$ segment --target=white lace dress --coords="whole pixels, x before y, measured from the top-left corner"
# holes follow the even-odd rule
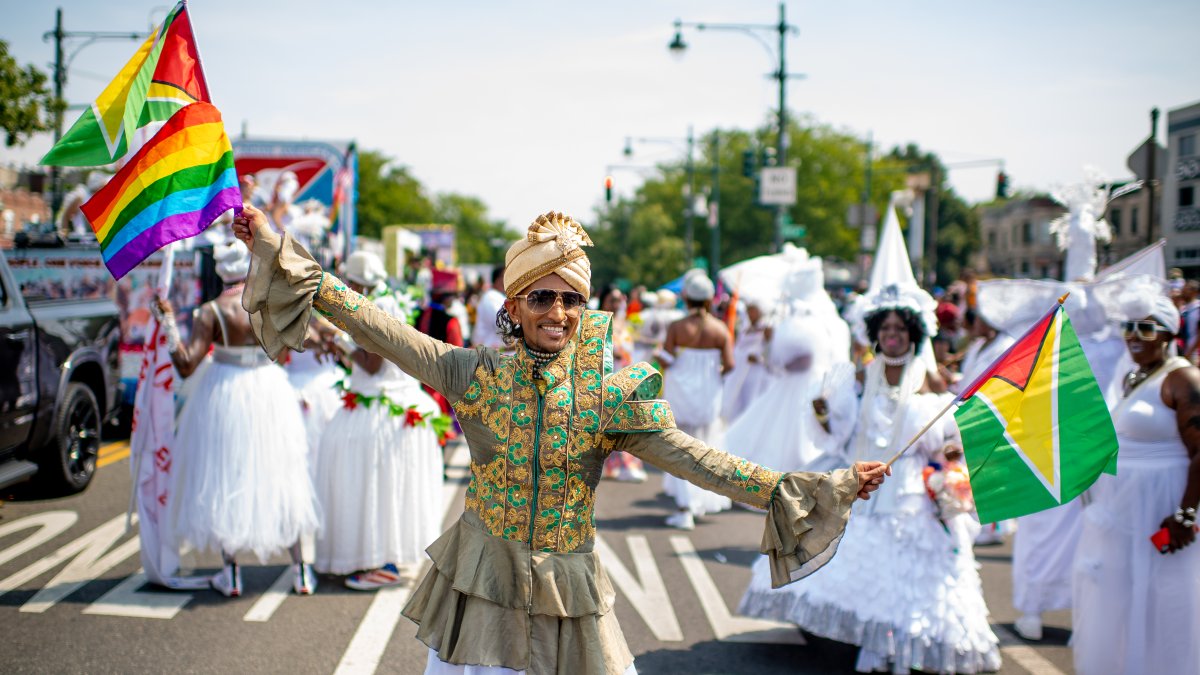
[[[861,646],[856,666],[861,673],[885,669],[901,674],[913,669],[944,673],[972,673],[998,670],[1000,663],[998,641],[990,627],[975,560],[970,548],[959,545],[963,537],[951,534],[967,523],[940,522],[924,486],[922,470],[940,449],[949,429],[937,424],[908,453],[893,464],[893,474],[869,501],[857,503],[835,556],[821,571],[781,589],[771,590],[763,559],[755,564],[755,573],[738,610],[745,615],[792,622],[814,635]],[[882,379],[882,364],[877,360],[868,367],[866,390],[852,446],[857,460],[886,460],[946,404],[941,396],[917,393],[923,382],[923,361],[910,364],[901,387],[890,387]],[[955,519],[971,518],[964,513]]]

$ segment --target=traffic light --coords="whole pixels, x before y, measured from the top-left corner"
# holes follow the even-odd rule
[[[613,180],[612,176],[606,176],[604,183],[605,191],[605,197],[606,203],[612,203],[612,196]]]
[[[997,174],[996,189],[996,199],[1008,199],[1008,175],[1002,170]]]
[[[751,149],[743,150],[742,157],[742,175],[745,177],[750,178],[754,176],[756,172],[755,152]]]

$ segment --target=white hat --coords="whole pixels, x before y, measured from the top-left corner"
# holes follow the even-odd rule
[[[370,289],[385,281],[387,274],[382,261],[376,254],[363,250],[354,251],[346,260],[344,275],[348,281],[364,286]]]
[[[693,302],[704,302],[711,301],[715,295],[715,289],[713,283],[702,269],[694,268],[684,275],[682,287],[682,294],[685,300]]]
[[[1104,302],[1111,318],[1117,321],[1143,320],[1150,317],[1172,331],[1177,333],[1180,323],[1180,313],[1167,293],[1166,281],[1149,275],[1140,276],[1122,279],[1120,285],[1113,285],[1109,293],[1101,295],[1101,301]]]
[[[661,289],[656,294],[656,300],[655,307],[659,309],[673,309],[676,307],[678,299],[676,294],[668,289]]]
[[[216,265],[216,271],[219,277],[226,283],[234,283],[245,279],[249,272],[250,264],[250,258],[248,250],[240,241],[233,241],[228,243],[215,245],[213,254]]]
[[[917,284],[894,207],[889,205],[875,257],[867,293],[857,299],[854,305],[847,313],[857,340],[863,344],[868,344],[866,321],[868,316],[884,310],[908,309],[915,313],[922,323],[927,337],[931,338],[937,331],[937,320],[934,312],[937,302]],[[927,358],[931,358],[930,350],[922,348],[922,352]]]

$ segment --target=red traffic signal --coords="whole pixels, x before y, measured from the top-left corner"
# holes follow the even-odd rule
[[[605,198],[606,202],[611,203],[612,199],[613,180],[612,176],[606,176],[604,181],[605,193]]]
[[[1004,171],[1000,171],[997,175],[996,188],[996,199],[1007,199],[1008,195],[1008,176]]]

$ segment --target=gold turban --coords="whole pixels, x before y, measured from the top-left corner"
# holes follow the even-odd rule
[[[514,296],[538,279],[556,272],[574,289],[586,297],[590,296],[591,267],[589,259],[581,247],[594,245],[579,223],[569,216],[554,211],[539,216],[529,227],[525,238],[514,243],[506,253],[504,280],[505,293],[510,297]]]

